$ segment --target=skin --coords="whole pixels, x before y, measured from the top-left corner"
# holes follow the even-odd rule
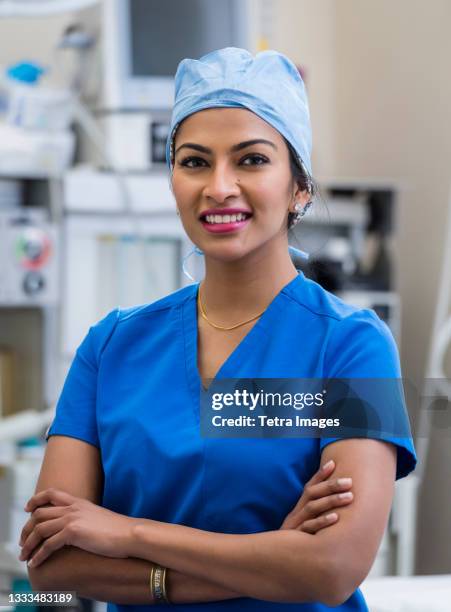
[[[29,570],[33,587],[43,589],[74,588],[80,595],[121,603],[150,603],[148,581],[150,562],[168,566],[168,590],[173,603],[212,601],[244,596],[273,601],[298,602],[319,601],[334,606],[346,600],[365,578],[375,558],[387,521],[392,501],[396,463],[396,449],[392,444],[370,439],[341,440],[325,446],[321,456],[321,466],[333,459],[332,468],[314,476],[278,530],[246,535],[223,534],[145,519],[125,517],[101,507],[102,473],[99,450],[83,442],[63,436],[50,437],[36,492],[25,508],[32,514],[21,535],[22,558],[33,556],[36,565]],[[305,204],[310,197],[297,186],[290,173],[288,151],[282,138],[272,127],[246,109],[208,109],[188,117],[178,129],[172,187],[186,234],[205,253],[206,275],[201,285],[204,306],[210,319],[221,325],[234,325],[264,310],[277,294],[297,273],[288,254],[287,217],[297,200]],[[252,324],[246,325],[230,335],[203,325],[199,317],[199,373],[204,376],[214,374]],[[252,212],[253,218],[242,230],[227,235],[209,234],[197,219],[202,209],[235,205]],[[353,501],[340,501],[335,496],[340,489],[336,478],[352,477]],[[254,138],[269,140],[275,146],[259,143],[234,152],[231,147]],[[202,152],[182,145],[189,143],[209,148],[211,153]],[[335,522],[325,524],[325,517],[334,508]],[[195,156],[197,161],[186,165],[186,158]]]
[[[310,197],[293,179],[290,171],[288,150],[282,137],[275,129],[253,113],[245,109],[223,108],[203,110],[188,117],[177,130],[175,142],[175,164],[172,177],[172,187],[185,231],[191,240],[205,253],[205,278],[201,285],[202,296],[212,320],[223,325],[234,325],[265,309],[269,302],[297,273],[288,252],[287,219],[289,211],[294,213],[294,204],[298,201],[305,205]],[[210,234],[197,219],[202,210],[234,206],[253,212],[253,219],[242,231],[225,234]],[[230,151],[232,146],[254,139],[264,139],[274,143],[276,150],[268,144],[257,144],[235,152]],[[191,148],[181,147],[189,143],[200,144],[212,150],[212,154],[205,154]],[[198,157],[198,162],[186,162],[187,157]]]
[[[103,476],[100,454],[96,447],[77,439],[56,435],[49,439],[35,494],[27,503],[26,509],[31,515],[23,528],[20,540],[22,560],[33,560],[34,564],[28,568],[31,584],[35,590],[74,590],[82,597],[127,604],[151,604],[148,584],[150,564],[148,560],[137,555],[126,555],[126,543],[137,521],[109,511],[100,506]],[[350,505],[350,500],[338,499],[338,493],[351,490],[352,483],[339,484],[333,477],[336,465],[331,461],[311,477],[295,507],[289,512],[280,529],[301,530],[314,535],[339,520],[337,512],[333,521],[325,519],[332,510]],[[235,590],[222,587],[205,576],[201,578],[170,568],[167,574],[168,592],[173,603],[191,603],[231,599],[241,596]],[[108,543],[114,544],[107,550]]]

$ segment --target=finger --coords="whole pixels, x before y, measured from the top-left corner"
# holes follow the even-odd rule
[[[26,539],[19,557],[20,560],[27,560],[36,548],[40,545],[42,541],[47,539],[62,530],[65,525],[65,521],[63,517],[51,520],[38,524]]]
[[[353,493],[350,491],[335,494],[318,499],[309,501],[302,509],[297,518],[298,525],[299,524],[307,519],[313,519],[318,517],[329,510],[345,506],[353,501]],[[296,521],[296,516],[293,517]]]
[[[75,499],[72,495],[61,490],[53,488],[49,488],[38,493],[32,496],[27,502],[24,509],[28,512],[33,512],[36,508],[45,504],[58,505],[70,505]]]
[[[306,533],[314,534],[321,530],[334,524],[337,522],[339,518],[337,513],[331,513],[309,520],[303,522],[297,529]]]
[[[284,520],[282,524],[279,528],[280,529],[295,529],[300,525],[300,521],[295,519],[295,517],[291,514],[289,514]]]
[[[310,500],[296,512],[290,513],[286,519],[290,525],[289,529],[293,524],[295,528],[302,524],[304,521],[317,518],[321,514],[330,510],[348,505],[353,501],[354,497],[352,491],[345,491],[340,493],[326,496],[316,500]]]
[[[49,506],[47,507],[40,507],[33,511],[29,519],[22,529],[19,541],[19,545],[22,546],[29,535],[34,528],[38,523],[52,519],[61,516],[62,507]]]
[[[52,553],[61,548],[66,544],[65,539],[64,531],[59,531],[57,534],[45,540],[41,547],[35,552],[31,558],[28,563],[28,567],[34,568],[38,566],[48,558]]]
[[[311,486],[323,481],[330,476],[333,472],[335,468],[335,463],[332,459],[318,469],[309,481],[305,484],[304,488],[308,486]]]
[[[35,525],[35,520],[31,517],[26,523],[22,529],[21,535],[20,536],[19,545],[22,546],[24,542],[32,531]]]
[[[335,463],[332,459],[322,466],[304,486],[304,490],[303,493],[291,511],[291,513],[295,513],[301,509],[305,504],[307,499],[311,499],[310,491],[320,483],[331,476],[335,468]]]
[[[329,495],[335,493],[343,492],[349,490],[352,486],[352,478],[339,478],[337,479],[331,479],[314,485],[310,487],[308,493],[310,499],[318,499]]]

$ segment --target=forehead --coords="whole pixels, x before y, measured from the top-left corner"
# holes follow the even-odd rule
[[[232,143],[257,138],[265,138],[280,146],[284,141],[279,132],[264,120],[250,110],[242,108],[210,108],[194,113],[183,120],[176,133],[175,137],[177,144],[181,144],[183,140],[205,144],[209,141],[217,141],[220,134],[222,141],[226,140]]]

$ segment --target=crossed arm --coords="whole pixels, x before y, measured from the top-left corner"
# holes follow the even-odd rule
[[[283,602],[300,602],[319,601],[329,605],[337,605],[346,600],[361,583],[370,570],[386,525],[392,501],[396,463],[396,449],[392,444],[368,439],[351,439],[330,444],[323,450],[321,464],[333,459],[336,465],[335,476],[351,476],[353,480],[354,503],[338,510],[340,521],[314,535],[293,529],[285,529],[246,535],[221,534],[145,519],[132,519],[121,544],[125,559],[85,550],[80,546],[65,546],[54,552],[38,567],[29,570],[30,581],[35,590],[75,589],[79,596],[122,604],[152,604],[148,583],[150,563],[158,563],[172,569],[168,574],[168,590],[172,603],[192,603],[244,597]],[[102,487],[102,474],[99,453],[95,447],[80,441],[62,436],[52,436],[49,441],[36,492],[52,487],[98,504]]]

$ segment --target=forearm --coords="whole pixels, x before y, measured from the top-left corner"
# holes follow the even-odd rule
[[[202,579],[208,578],[223,588],[231,589],[246,597],[279,602],[303,602],[322,601],[326,603],[336,601],[330,555],[314,536],[297,530],[281,530],[242,535],[216,533],[179,525],[150,520],[139,519],[133,528],[131,549],[135,557],[151,559],[162,565]]]
[[[149,584],[150,561],[136,558],[113,558],[96,555],[74,547],[65,547],[55,552],[40,566],[28,570],[31,584],[35,590],[71,590],[76,592],[79,597],[125,605],[153,605]],[[218,585],[206,579],[195,578],[171,569],[167,573],[168,594],[172,603],[190,603],[216,601],[239,597],[239,594]]]

